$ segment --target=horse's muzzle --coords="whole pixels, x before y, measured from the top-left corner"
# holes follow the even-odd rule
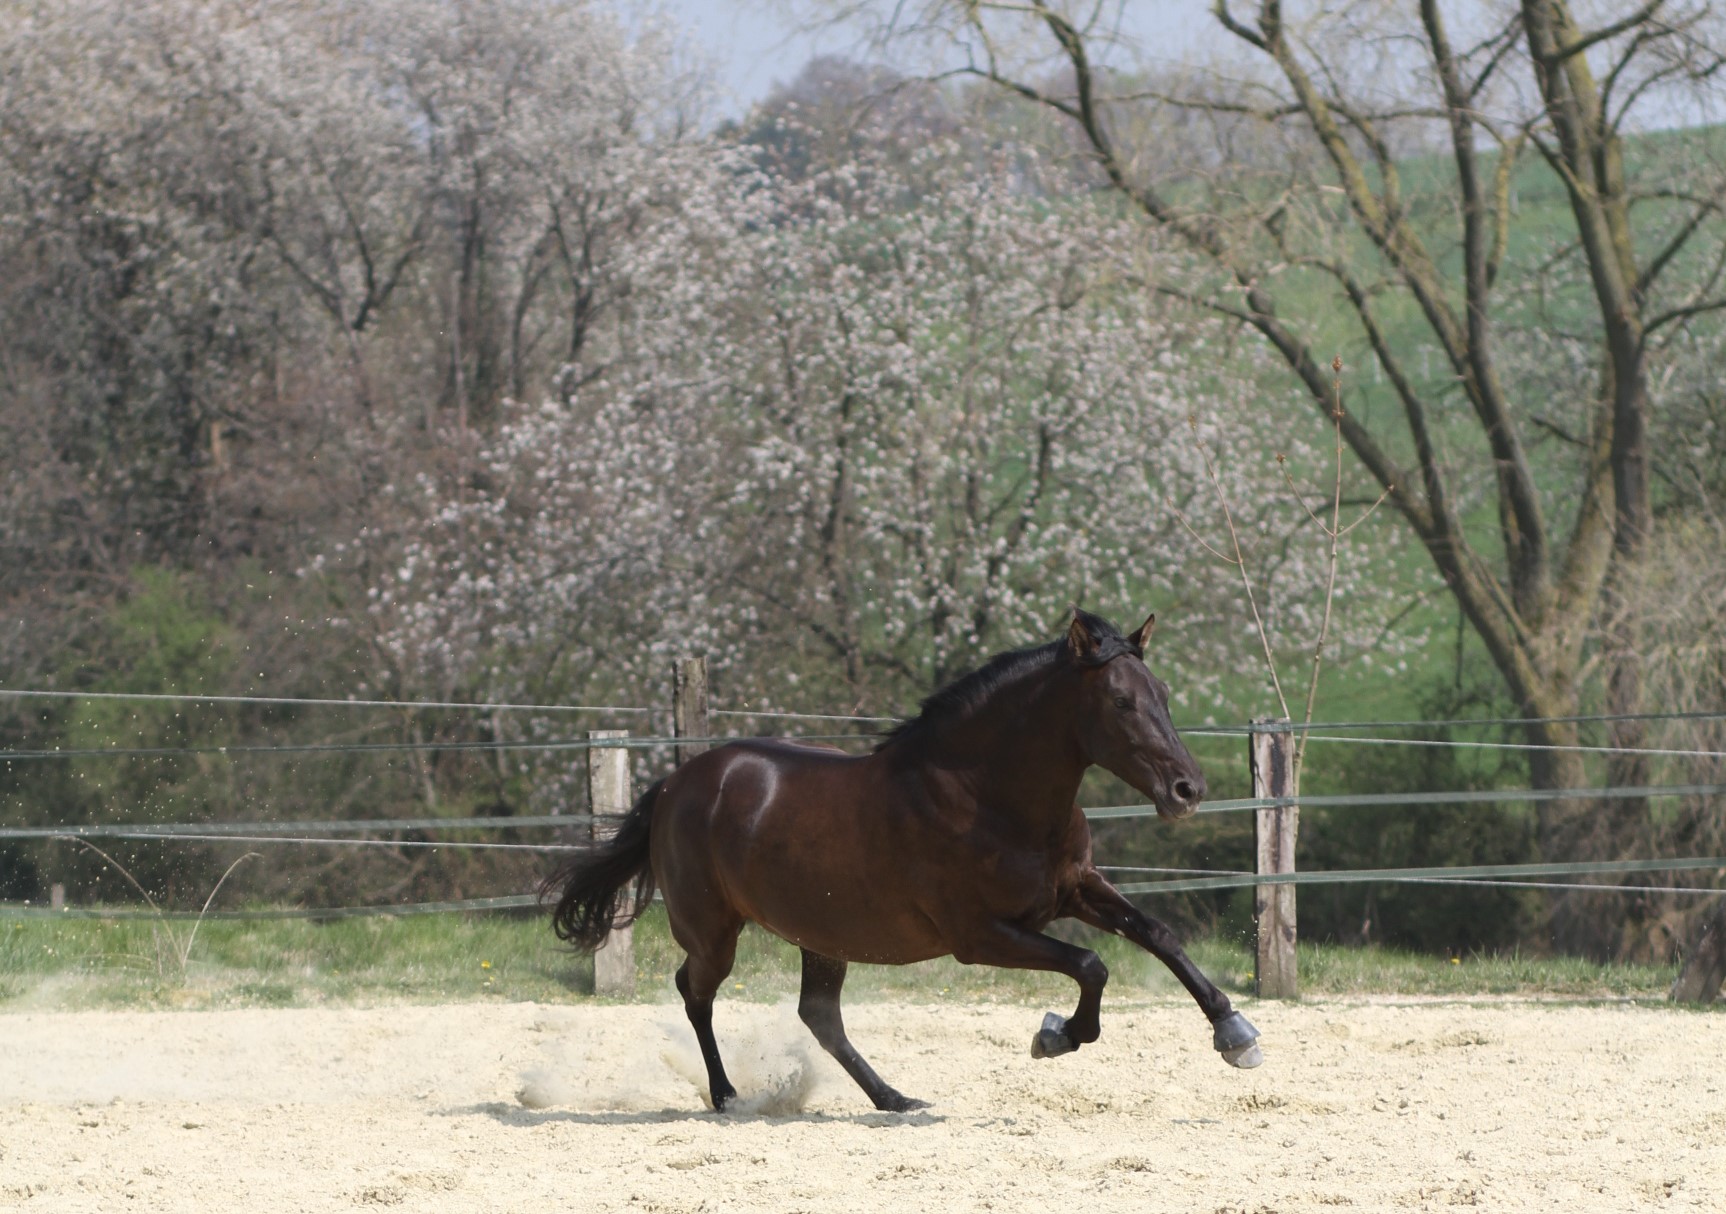
[[[1183,777],[1175,779],[1169,786],[1165,796],[1156,799],[1159,816],[1172,820],[1182,820],[1196,813],[1208,790],[1202,776],[1194,780]]]

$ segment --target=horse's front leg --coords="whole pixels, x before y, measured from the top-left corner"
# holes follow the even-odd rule
[[[1171,929],[1156,919],[1144,914],[1094,869],[1087,869],[1063,912],[1094,927],[1124,937],[1159,958],[1186,987],[1213,1025],[1213,1044],[1229,1064],[1242,1068],[1256,1067],[1264,1060],[1257,1044],[1258,1032],[1239,1012],[1234,1010],[1227,996],[1214,985],[1187,956]]]
[[[1100,1037],[1100,1000],[1108,978],[1108,969],[1096,953],[1005,921],[989,921],[961,934],[963,938],[953,941],[952,953],[961,963],[1062,973],[1076,982],[1080,989],[1079,1005],[1067,1020],[1050,1011],[1032,1042],[1033,1058],[1051,1057],[1070,1052]]]

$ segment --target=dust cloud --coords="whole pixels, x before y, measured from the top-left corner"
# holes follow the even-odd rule
[[[515,1099],[526,1109],[542,1110],[573,1106],[622,1110],[650,1107],[663,1091],[665,1074],[675,1076],[704,1107],[712,1108],[708,1080],[692,1028],[680,1013],[661,1007],[645,1018],[659,1038],[657,1051],[644,1042],[631,1050],[621,1073],[615,1065],[601,1078],[579,1042],[562,1041],[546,1049],[547,1060],[522,1072]],[[754,1007],[755,1015],[728,1027],[722,1046],[725,1069],[739,1095],[729,1111],[737,1114],[782,1117],[804,1112],[819,1085],[816,1053],[807,1028],[796,1015],[794,1003],[788,1000],[771,1007]]]

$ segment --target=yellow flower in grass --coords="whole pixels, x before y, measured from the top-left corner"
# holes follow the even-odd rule
[[[492,963],[488,960],[482,960],[480,964],[483,970],[490,970],[492,967]]]

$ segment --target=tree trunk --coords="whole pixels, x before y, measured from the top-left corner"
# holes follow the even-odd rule
[[[1560,862],[1594,856],[1611,842],[1607,819],[1600,801],[1556,799],[1539,803],[1537,814],[1537,839],[1542,861]],[[1548,902],[1550,941],[1555,952],[1605,958],[1617,941],[1616,931],[1607,931],[1598,903],[1600,895],[1553,891]],[[1532,786],[1543,791],[1587,787],[1588,781],[1582,754],[1568,750],[1531,750],[1529,767]],[[1573,724],[1531,723],[1526,732],[1532,745],[1576,746],[1578,733]]]

